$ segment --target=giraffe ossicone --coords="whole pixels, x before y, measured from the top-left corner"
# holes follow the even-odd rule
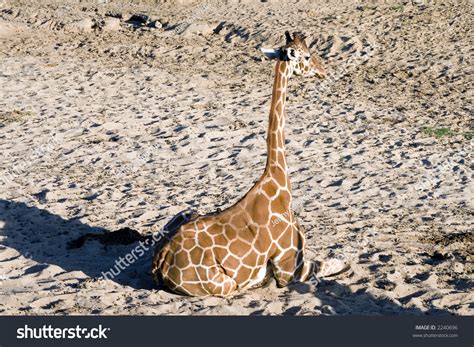
[[[305,237],[291,209],[292,199],[291,186],[287,168],[284,131],[286,98],[289,78],[294,75],[325,77],[325,71],[315,55],[311,55],[303,37],[296,33],[292,35],[286,31],[286,45],[279,49],[262,50],[267,57],[276,61],[267,138],[267,160],[265,170],[260,178],[243,198],[227,209],[206,215],[187,213],[185,218],[175,218],[167,226],[167,238],[157,246],[153,262],[152,273],[157,284],[163,285],[177,293],[194,296],[205,295],[227,296],[238,289],[252,288],[262,284],[271,276],[275,277],[278,286],[285,286],[292,282],[305,281],[314,276],[330,276],[344,271],[347,267],[344,261],[332,259],[330,264],[323,261],[310,261],[305,258]]]

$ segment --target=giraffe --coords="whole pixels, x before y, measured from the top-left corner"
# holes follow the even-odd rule
[[[324,78],[326,73],[316,56],[311,55],[303,37],[299,34],[286,32],[286,45],[279,49],[262,50],[267,57],[276,59],[275,72],[267,137],[267,159],[264,172],[247,194],[232,206],[224,210],[204,215],[199,215],[193,212],[181,213],[177,215],[179,221],[165,228],[168,238],[157,246],[153,260],[152,273],[156,283],[180,294],[195,296],[207,295],[226,296],[238,289],[253,288],[261,285],[273,275],[280,288],[293,282],[306,281],[314,274],[321,277],[339,274],[349,268],[345,262],[334,258],[327,261],[310,261],[305,258],[305,237],[291,210],[292,196],[290,180],[287,171],[284,130],[285,122],[285,108],[289,78],[294,74]]]

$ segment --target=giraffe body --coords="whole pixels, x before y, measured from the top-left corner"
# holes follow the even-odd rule
[[[258,286],[271,273],[280,287],[295,281],[305,281],[314,273],[321,270],[322,263],[306,260],[304,255],[305,239],[291,209],[292,196],[290,181],[287,172],[284,131],[285,119],[285,108],[289,78],[294,74],[316,74],[323,78],[324,71],[315,58],[309,55],[309,50],[303,40],[296,33],[293,39],[287,32],[287,44],[278,54],[278,60],[276,64],[267,140],[267,161],[265,170],[261,177],[244,197],[226,210],[206,215],[196,216],[178,227],[176,232],[164,246],[157,248],[152,271],[156,281],[179,293],[190,295],[211,295],[226,296],[236,290]]]

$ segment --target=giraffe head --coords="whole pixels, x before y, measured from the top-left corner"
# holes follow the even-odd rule
[[[286,41],[286,45],[278,49],[262,49],[262,52],[269,58],[274,59],[274,58],[288,62],[292,66],[294,75],[309,76],[316,76],[319,78],[326,78],[326,71],[315,54],[311,54],[310,50],[307,45],[303,36],[298,33],[293,33],[293,38],[287,30],[285,33]]]

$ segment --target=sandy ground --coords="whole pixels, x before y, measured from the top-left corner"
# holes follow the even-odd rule
[[[40,6],[32,2],[2,0],[0,10],[0,314],[210,314],[277,315],[360,314],[474,314],[473,276],[472,89],[473,3],[436,1],[429,5],[394,2],[380,5],[315,1],[233,1],[128,5],[63,1]],[[265,137],[274,63],[263,59],[258,48],[279,46],[286,29],[306,32],[312,49],[321,56],[330,76],[325,82],[294,78],[290,84],[287,127],[288,153],[296,211],[307,238],[309,257],[343,256],[352,261],[352,270],[337,278],[278,289],[273,282],[266,288],[239,293],[229,298],[187,298],[154,289],[150,274],[151,250],[111,280],[100,276],[139,244],[115,245],[89,240],[80,248],[68,249],[68,242],[88,233],[101,234],[129,226],[146,236],[159,229],[176,213],[190,206],[207,213],[231,205],[256,182],[265,165]],[[146,18],[129,21],[133,14],[146,14]]]

